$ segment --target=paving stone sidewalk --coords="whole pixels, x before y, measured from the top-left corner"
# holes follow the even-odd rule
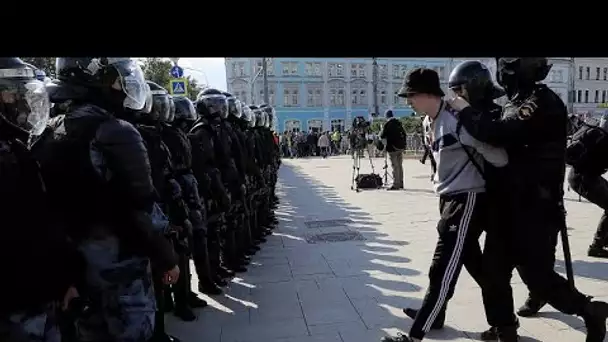
[[[404,160],[406,190],[398,192],[379,190],[356,192],[350,190],[352,160],[347,157],[333,157],[326,159],[286,159],[280,171],[278,191],[281,201],[277,214],[280,224],[259,253],[255,255],[248,272],[234,279],[223,295],[205,298],[211,305],[199,311],[197,322],[184,323],[167,314],[168,331],[186,342],[376,342],[387,333],[407,332],[412,322],[401,312],[402,307],[418,307],[428,283],[427,274],[437,235],[435,226],[438,215],[438,201],[432,190],[429,178],[429,166],[422,165],[416,160]],[[593,236],[601,210],[568,191],[566,200],[570,238],[577,284],[580,290],[599,299],[608,300],[608,262],[586,257],[586,249]],[[480,299],[480,290],[464,269],[448,311],[446,327],[441,331],[432,331],[424,341],[466,341],[477,340],[481,331],[487,327]],[[536,319],[521,319],[523,341],[584,341],[583,324],[580,319],[562,314],[547,306]],[[522,304],[527,292],[516,273],[513,280],[516,305]],[[384,159],[374,159],[376,172],[383,173]],[[368,173],[371,169],[369,162],[362,161],[361,173]],[[563,260],[557,260],[556,269],[563,272]],[[560,245],[557,258],[563,258]]]

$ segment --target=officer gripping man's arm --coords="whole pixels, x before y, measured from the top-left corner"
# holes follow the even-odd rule
[[[606,319],[608,315],[608,303],[593,301],[573,287],[569,282],[554,271],[555,249],[558,232],[566,227],[563,203],[563,190],[567,133],[567,111],[561,99],[545,85],[540,83],[547,75],[550,69],[547,58],[530,57],[500,58],[496,59],[498,64],[497,79],[506,90],[509,100],[504,109],[502,119],[482,121],[480,113],[469,107],[467,102],[461,98],[454,99],[451,104],[455,109],[460,110],[459,118],[462,124],[475,138],[492,144],[506,147],[510,163],[505,181],[510,188],[509,199],[510,228],[505,231],[506,235],[491,248],[487,248],[484,255],[493,266],[493,271],[488,274],[489,287],[495,292],[484,299],[488,323],[498,328],[498,336],[504,341],[517,341],[517,336],[509,281],[513,267],[517,266],[519,274],[533,296],[541,298],[541,304],[546,301],[561,312],[579,315],[584,319],[587,330],[587,341],[603,341],[606,333]],[[562,234],[563,242],[567,242],[567,236]],[[516,253],[518,257],[514,260],[510,256]],[[508,245],[504,241],[514,241]]]

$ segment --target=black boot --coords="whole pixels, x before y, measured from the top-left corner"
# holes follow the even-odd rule
[[[608,249],[607,251],[604,247],[597,245],[591,245],[588,250],[588,256],[591,257],[604,258],[608,258]]]
[[[220,266],[218,269],[218,273],[220,277],[225,278],[231,278],[235,276],[235,272],[230,269],[229,269],[222,265],[220,265]]]
[[[480,340],[485,341],[497,341],[498,339],[498,330],[500,330],[496,327],[490,327],[489,329],[481,333],[480,338]],[[519,321],[517,321],[515,326],[515,330],[517,330],[520,326]]]
[[[173,311],[174,315],[185,321],[192,321],[197,318],[189,304],[189,298],[191,282],[189,266],[189,259],[185,251],[181,251],[178,253],[179,261],[179,265],[181,272],[181,274],[177,281],[173,286],[175,307]]]
[[[497,341],[500,342],[517,342],[519,341],[519,337],[517,333],[517,328],[513,326],[509,327],[506,327],[496,328],[497,337]]]
[[[200,298],[199,298],[197,294],[191,291],[190,291],[188,295],[188,303],[190,307],[195,308],[202,308],[208,306],[208,303],[204,300]]]
[[[413,341],[409,336],[399,333],[395,336],[387,336],[382,338],[381,342],[413,342]]]
[[[541,300],[533,297],[530,294],[523,306],[518,309],[517,314],[522,317],[531,317],[537,314],[544,305],[546,305],[546,301]]]
[[[207,235],[205,231],[197,231],[193,233],[192,239],[193,243],[192,253],[192,257],[197,275],[200,282],[203,282],[207,284],[213,282],[213,274],[210,263],[207,239]]]
[[[203,282],[204,281],[199,281],[199,283],[198,288],[200,292],[209,295],[218,295],[222,294],[222,290],[215,282],[211,281],[207,281]]]
[[[597,301],[590,301],[585,307],[582,314],[580,315],[584,320],[587,332],[586,342],[603,342],[606,335],[606,320],[608,317],[608,303]]]
[[[431,329],[434,330],[442,329],[444,326],[446,314],[446,312],[445,308],[440,311],[440,312],[435,320],[431,326]],[[409,318],[414,319],[415,319],[417,314],[418,314],[418,309],[408,308],[404,308],[403,311]]]

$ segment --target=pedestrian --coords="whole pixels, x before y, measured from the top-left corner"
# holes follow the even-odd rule
[[[404,176],[403,171],[403,153],[406,147],[406,133],[400,121],[394,117],[392,110],[387,110],[385,114],[387,121],[384,125],[380,134],[380,139],[386,139],[385,148],[389,155],[393,176],[393,185],[386,190],[398,190],[403,189]]]
[[[330,151],[330,146],[329,131],[325,133],[320,135],[319,139],[318,140],[318,146],[320,150],[320,153],[323,158],[326,158],[328,154]]]

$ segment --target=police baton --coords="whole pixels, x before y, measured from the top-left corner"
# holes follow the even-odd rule
[[[567,214],[562,202],[562,207],[564,218],[562,221],[560,232],[564,256],[564,260],[566,271],[567,278],[569,286],[573,289],[575,288],[573,268],[570,248],[569,239],[567,228],[566,219],[565,219]]]

